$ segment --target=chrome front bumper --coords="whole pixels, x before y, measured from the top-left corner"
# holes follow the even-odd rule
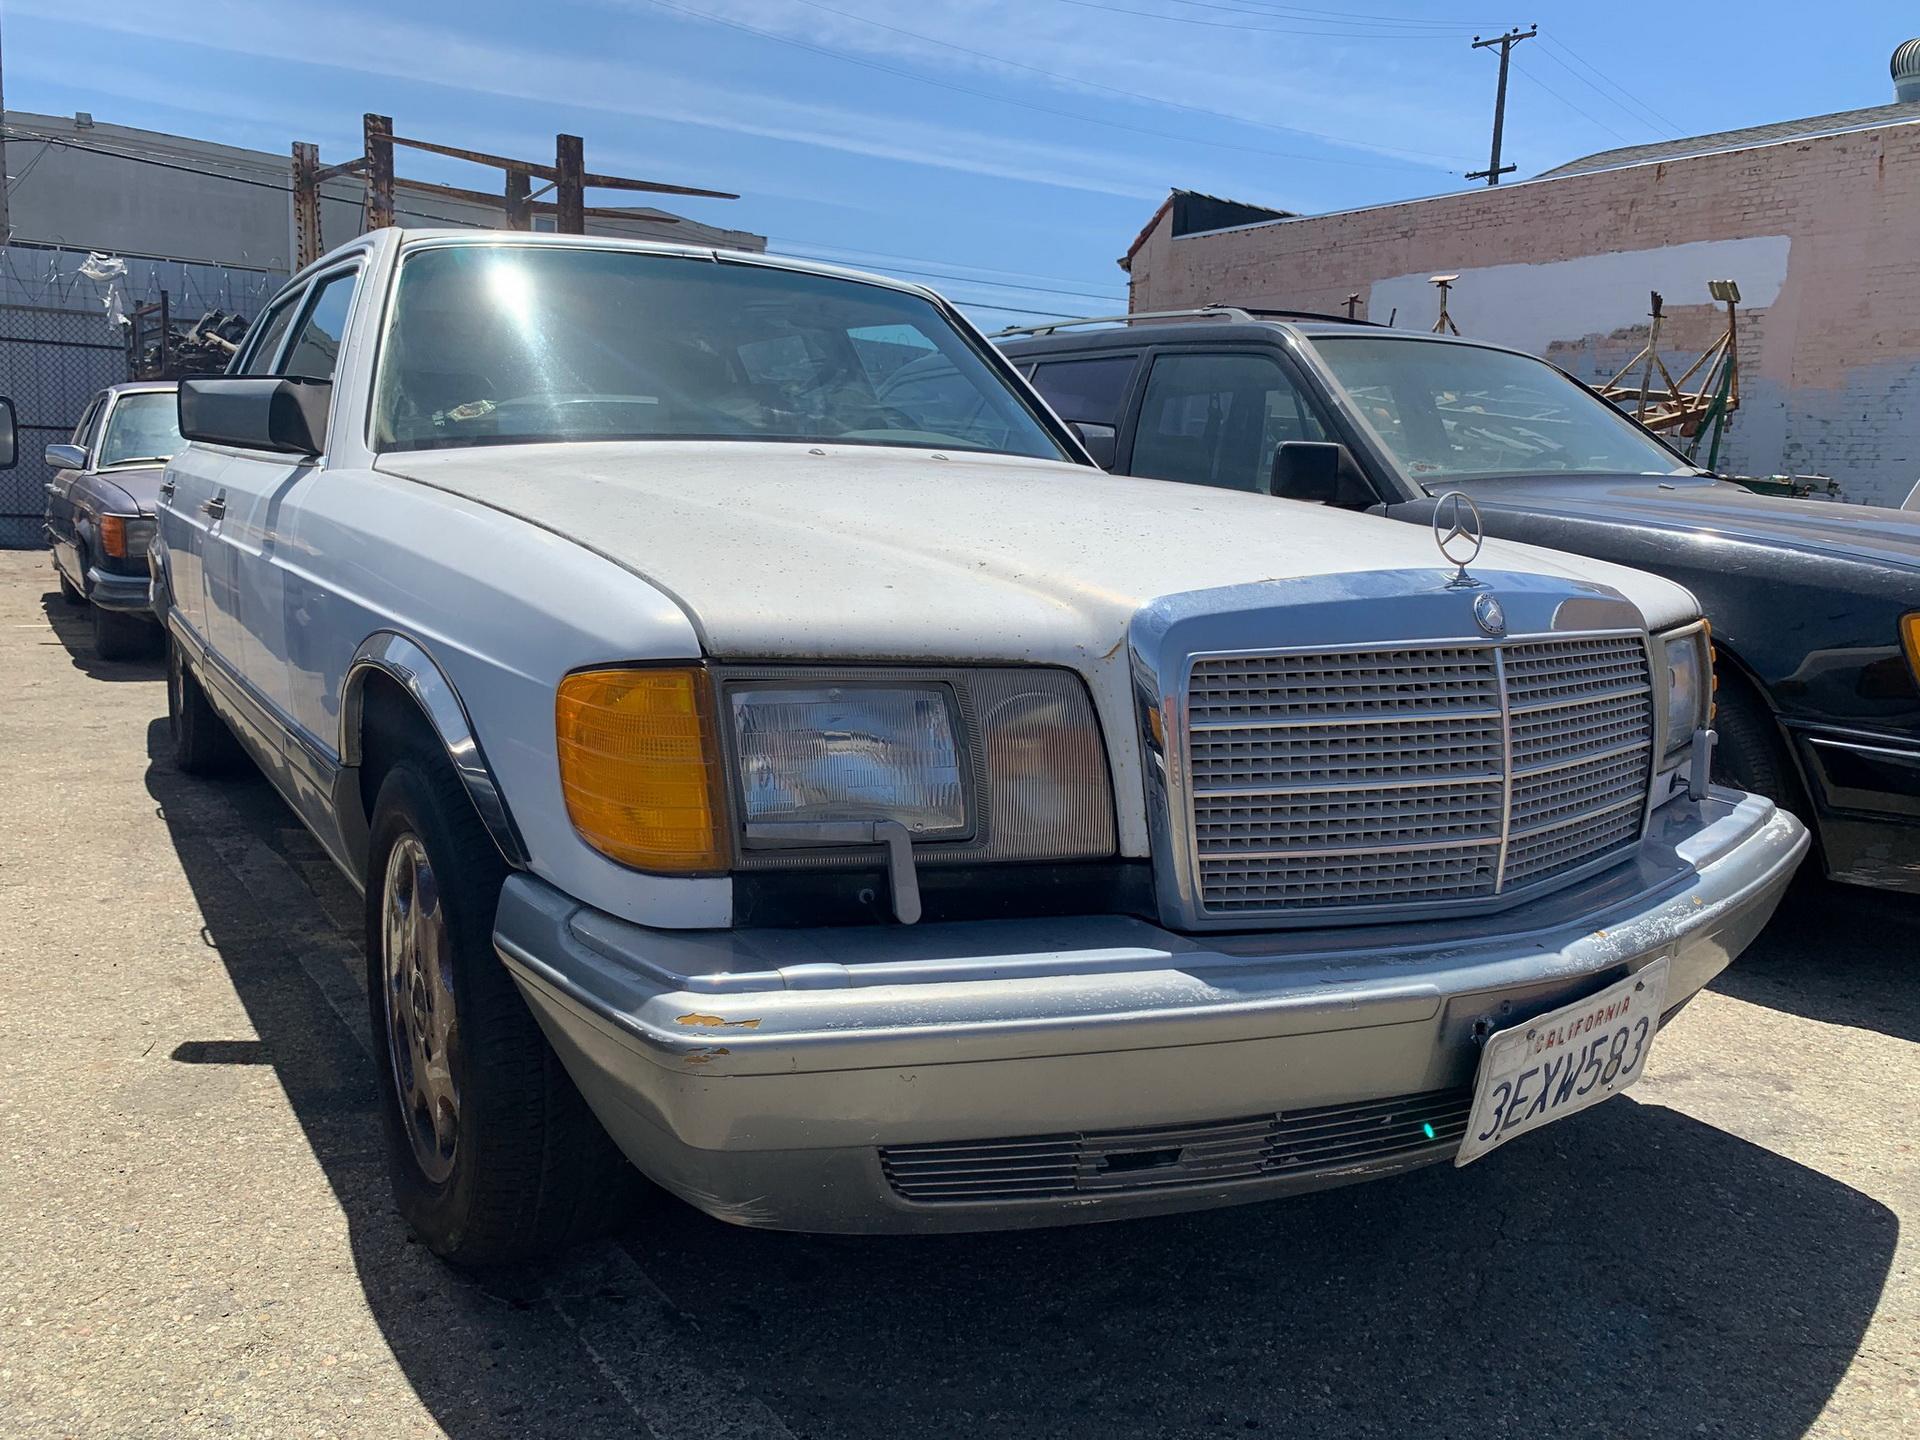
[[[107,571],[95,566],[87,570],[85,592],[90,602],[104,609],[154,616],[149,576],[145,574],[131,575]]]
[[[1012,1143],[1156,1126],[1185,1131],[1325,1106],[1455,1091],[1471,1083],[1479,1038],[1604,986],[1662,955],[1672,959],[1669,1004],[1675,1009],[1734,958],[1764,926],[1808,846],[1805,828],[1764,798],[1717,790],[1706,802],[1677,801],[1658,812],[1637,860],[1493,919],[1193,937],[1120,916],[831,930],[652,931],[586,908],[529,875],[507,881],[496,922],[495,945],[585,1097],[627,1155],[651,1178],[717,1218],[761,1227],[847,1232],[964,1230],[1111,1218],[1226,1204],[1368,1178],[1452,1156],[1454,1138],[1310,1168],[1220,1180],[1197,1168],[1185,1184],[1179,1154],[1135,1185],[1111,1174],[1072,1193],[1033,1198],[908,1200],[882,1165],[882,1148],[960,1142]]]

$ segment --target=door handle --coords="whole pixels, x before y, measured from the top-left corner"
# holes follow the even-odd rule
[[[226,501],[224,491],[203,502],[199,507],[209,518],[217,520],[223,517],[226,511]]]
[[[158,488],[158,497],[163,501],[171,501],[175,492],[175,482],[165,480]]]

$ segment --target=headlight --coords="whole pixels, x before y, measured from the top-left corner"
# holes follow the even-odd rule
[[[1691,742],[1694,731],[1711,723],[1712,673],[1708,654],[1709,644],[1707,626],[1703,622],[1662,638],[1665,667],[1665,720],[1666,754],[1671,755]]]
[[[740,783],[743,817],[750,843],[758,826],[896,820],[917,839],[958,839],[969,833],[970,822],[951,694],[945,686],[858,684],[807,686],[748,684],[729,687],[728,698]]]
[[[924,864],[950,864],[1085,860],[1113,855],[1118,841],[1106,754],[1087,688],[1075,672],[1055,667],[824,667],[744,665],[720,668],[720,710],[731,748],[734,804],[742,828],[735,866],[743,871],[871,864],[871,848],[818,832],[893,822],[902,825]]]

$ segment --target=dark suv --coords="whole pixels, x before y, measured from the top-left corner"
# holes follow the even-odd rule
[[[1120,473],[1259,492],[1431,523],[1438,496],[1459,489],[1475,503],[1487,533],[1639,567],[1690,586],[1711,621],[1720,660],[1717,773],[1729,783],[1768,794],[1809,819],[1833,879],[1920,893],[1920,513],[1757,495],[1699,468],[1578,381],[1536,357],[1483,343],[1298,313],[1219,307],[1004,331],[994,339],[1107,469]]]

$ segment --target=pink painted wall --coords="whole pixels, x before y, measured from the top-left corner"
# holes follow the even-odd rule
[[[1459,272],[1451,311],[1463,333],[1534,348],[1590,382],[1608,378],[1642,343],[1648,291],[1685,255],[1685,274],[1720,263],[1752,301],[1741,327],[1743,406],[1733,422],[1723,466],[1745,473],[1816,472],[1835,475],[1849,500],[1897,504],[1920,475],[1920,120],[1733,152],[1515,184],[1400,204],[1173,239],[1164,216],[1135,254],[1131,267],[1132,306],[1142,310],[1221,302],[1343,312],[1347,294],[1406,296],[1425,274]],[[1663,354],[1676,372],[1717,330],[1702,282],[1696,294],[1664,290],[1670,319]],[[1527,278],[1513,269],[1478,277],[1475,272],[1513,266],[1555,267],[1535,289],[1565,298],[1530,307],[1527,319],[1500,313],[1500,288]],[[1438,307],[1430,289],[1400,310],[1402,327],[1429,329]],[[1580,288],[1603,283],[1619,294],[1617,316],[1603,314]]]

